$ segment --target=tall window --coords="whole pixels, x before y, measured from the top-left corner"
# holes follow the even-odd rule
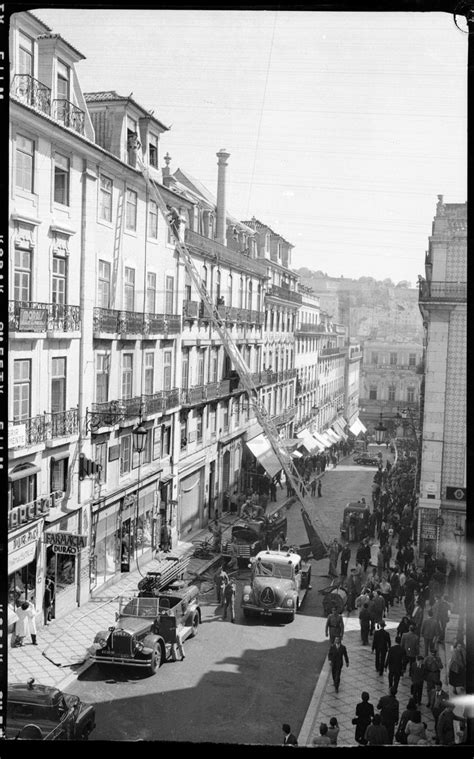
[[[100,175],[99,196],[99,219],[111,222],[112,218],[112,201],[113,181],[109,178],[103,175]]]
[[[395,386],[389,386],[388,391],[388,400],[391,401],[395,401]]]
[[[148,217],[148,225],[149,229],[148,234],[150,238],[156,239],[158,236],[158,208],[156,202],[150,199],[148,209],[149,210]]]
[[[122,475],[130,472],[131,464],[131,435],[127,435],[120,438],[120,474]]]
[[[135,307],[135,269],[129,267],[125,267],[124,274],[124,306],[125,310],[130,311],[134,311]]]
[[[51,412],[56,413],[64,411],[66,407],[66,358],[53,358],[52,361],[51,388]]]
[[[199,386],[204,384],[204,362],[205,356],[203,350],[198,350],[197,365],[197,385]]]
[[[241,309],[243,308],[244,298],[244,281],[242,276],[240,277],[239,288],[239,303],[238,307]]]
[[[18,73],[24,75],[34,76],[34,60],[33,53],[34,49],[33,44],[33,40],[21,31],[19,33],[19,59],[18,64],[19,66]]]
[[[372,385],[369,389],[369,399],[372,400],[376,400],[377,398],[377,387]]]
[[[144,378],[144,395],[152,395],[154,391],[154,352],[147,352],[145,355]]]
[[[21,135],[17,135],[16,142],[16,171],[15,178],[16,187],[31,194],[34,190],[33,176],[34,162],[34,141]]]
[[[106,482],[107,478],[107,442],[104,442],[95,444],[95,451],[94,460],[100,467],[98,475],[98,480],[101,482]]]
[[[209,382],[217,382],[218,368],[218,353],[216,349],[212,349],[211,354],[211,368]]]
[[[223,403],[223,427],[224,431],[228,431],[229,427],[229,403],[228,401]]]
[[[96,403],[104,403],[108,401],[109,372],[110,370],[110,357],[108,353],[96,354]]]
[[[137,122],[129,117],[127,117],[127,163],[132,166],[136,166],[136,153],[134,149],[134,139],[137,135]]]
[[[54,202],[60,204],[68,206],[69,204],[70,163],[69,159],[61,154],[55,152],[54,157]]]
[[[163,353],[163,390],[171,390],[171,383],[172,359],[172,351],[165,350]]]
[[[198,443],[202,442],[203,436],[203,410],[199,408],[196,412],[196,438]]]
[[[189,351],[185,349],[182,353],[182,359],[181,363],[182,369],[182,388],[186,390],[189,386]]]
[[[14,288],[14,298],[16,302],[29,302],[31,298],[32,270],[32,255],[31,251],[15,248]]]
[[[220,299],[221,293],[221,274],[220,270],[217,270],[216,275],[216,303],[218,303]]]
[[[127,354],[123,354],[122,363],[122,391],[121,395],[122,399],[129,399],[132,397],[133,387],[133,354],[125,353]]]
[[[174,278],[171,276],[166,276],[165,281],[165,288],[166,286],[165,295],[165,314],[173,314],[174,286]]]
[[[50,492],[60,491],[64,492],[66,490],[67,484],[68,465],[69,459],[65,458],[55,460],[53,456],[51,460],[50,479]]]
[[[209,406],[209,429],[211,437],[216,435],[216,408],[215,404],[213,404]]]
[[[233,282],[232,278],[232,274],[229,274],[228,277],[227,298],[227,304],[228,306],[232,306],[232,286]]]
[[[52,264],[52,300],[53,304],[64,305],[66,301],[67,263],[67,258],[53,255]]]
[[[19,359],[14,361],[14,381],[13,404],[13,417],[15,421],[22,421],[28,419],[30,415],[31,383],[31,361],[28,359]]]
[[[409,366],[416,366],[416,354],[414,353],[410,353],[409,356]]]
[[[378,363],[378,353],[376,352],[372,352],[371,357],[371,363],[377,365]]]
[[[98,276],[98,306],[102,308],[110,308],[110,291],[111,267],[110,263],[99,259]]]
[[[146,309],[148,313],[154,314],[156,306],[156,274],[148,271],[147,276],[146,301]]]
[[[397,363],[397,353],[395,352],[390,352],[390,365],[396,365]]]
[[[62,100],[69,100],[69,92],[70,70],[68,66],[61,61],[59,59],[57,62],[57,99]]]
[[[253,284],[251,280],[248,283],[247,305],[248,310],[252,310],[253,306]]]
[[[136,231],[137,225],[137,194],[135,191],[127,189],[126,194],[126,221],[125,225],[128,230]]]
[[[158,168],[158,136],[154,135],[155,134],[150,134],[148,139],[149,155],[149,164],[153,167]]]
[[[410,403],[414,403],[415,401],[415,388],[413,387],[408,387],[407,390],[407,402]]]

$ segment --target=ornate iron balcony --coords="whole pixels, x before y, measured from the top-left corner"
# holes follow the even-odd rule
[[[44,442],[46,439],[47,428],[45,415],[43,414],[32,417],[18,420],[14,420],[10,423],[14,425],[25,425],[25,445],[33,445]]]
[[[95,333],[122,334],[138,334],[142,335],[157,334],[174,334],[181,332],[181,319],[179,315],[171,314],[144,314],[133,311],[128,311],[95,307],[93,314],[93,329]]]
[[[196,301],[184,300],[183,303],[183,308],[182,310],[183,318],[191,318],[193,319],[198,317],[200,308],[200,303]]]
[[[50,331],[67,332],[80,331],[81,327],[80,310],[79,306],[60,304],[44,303],[28,301],[11,301],[9,303],[9,331],[14,332],[45,332]]]
[[[162,392],[158,392],[156,393],[143,396],[143,415],[149,415],[161,412],[165,409],[165,399]]]
[[[79,429],[79,425],[78,408],[73,408],[65,411],[48,413],[46,415],[47,433],[48,437],[54,438],[67,436],[77,434]]]
[[[52,101],[52,116],[59,122],[80,134],[84,134],[85,113],[79,108],[71,102],[64,99],[56,99]]]
[[[291,302],[301,304],[302,302],[302,295],[288,288],[275,285],[273,285],[267,290],[267,295],[280,298]]]
[[[419,302],[433,301],[450,302],[465,302],[467,299],[467,282],[436,281],[432,281],[421,279],[418,284],[419,286]]]
[[[24,74],[16,74],[13,78],[11,93],[16,99],[32,107],[38,111],[51,116],[51,89],[30,75]]]

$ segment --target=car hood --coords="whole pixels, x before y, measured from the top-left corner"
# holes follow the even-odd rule
[[[125,616],[119,618],[114,628],[114,632],[119,629],[130,634],[132,636],[149,630],[154,621],[154,618],[131,617]]]
[[[255,577],[253,583],[253,588],[258,594],[265,588],[269,587],[273,589],[276,594],[283,595],[295,589],[295,584],[293,580],[284,578],[268,577],[261,576],[263,577]]]

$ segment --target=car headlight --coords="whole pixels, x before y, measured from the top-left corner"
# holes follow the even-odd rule
[[[285,600],[284,605],[287,607],[291,607],[291,609],[294,605],[294,601],[293,598],[289,597],[286,599]]]
[[[141,652],[144,648],[144,644],[140,641],[137,641],[135,644],[135,649],[137,652]]]
[[[243,596],[243,601],[245,602],[249,602],[250,600],[250,594],[248,593],[244,593]]]
[[[101,648],[105,648],[107,645],[107,640],[101,637],[102,638],[97,639],[96,641],[97,645]]]

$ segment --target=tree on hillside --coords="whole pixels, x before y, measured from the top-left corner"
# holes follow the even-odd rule
[[[409,281],[405,280],[400,280],[395,286],[398,288],[409,289],[411,288],[411,284]]]

